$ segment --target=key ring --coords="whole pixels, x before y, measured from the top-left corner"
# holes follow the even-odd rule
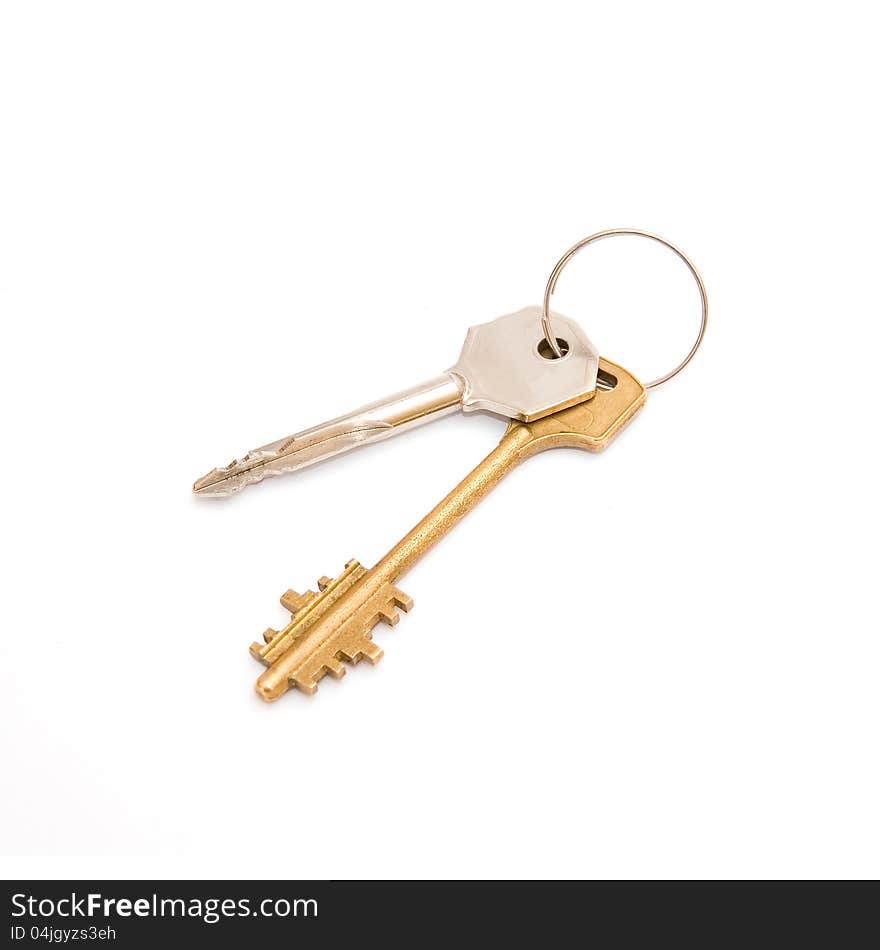
[[[621,235],[641,236],[659,243],[674,252],[688,268],[697,285],[701,300],[701,322],[695,342],[683,360],[669,372],[644,385],[644,389],[652,389],[673,378],[687,366],[701,345],[706,329],[708,313],[708,303],[706,289],[696,268],[684,252],[668,241],[654,234],[636,229],[611,229],[598,232],[587,237],[578,242],[563,254],[553,269],[547,282],[544,294],[541,321],[545,340],[556,358],[561,358],[563,354],[552,330],[549,306],[551,296],[555,290],[558,278],[564,267],[575,254],[588,245],[604,238]]]

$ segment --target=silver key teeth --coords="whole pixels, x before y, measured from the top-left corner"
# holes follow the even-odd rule
[[[278,464],[285,456],[281,454],[283,445],[289,450],[291,440],[290,437],[249,452],[225,466],[213,469],[195,481],[193,485],[194,493],[207,497],[221,497],[236,493],[249,485],[258,483],[267,477],[281,473],[284,469],[279,468]]]
[[[193,491],[197,494],[209,497],[227,496],[268,477],[295,471],[366,444],[384,439],[418,425],[438,415],[453,411],[458,407],[461,394],[458,383],[451,375],[444,374],[427,382],[345,415],[253,450],[224,467],[214,469],[194,482]]]
[[[235,494],[249,485],[258,483],[269,473],[258,469],[247,469],[246,455],[242,460],[236,460],[222,468],[215,468],[194,482],[192,487],[193,492],[204,497],[220,497]]]

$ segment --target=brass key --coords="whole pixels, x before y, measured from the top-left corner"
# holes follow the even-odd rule
[[[370,570],[351,560],[337,579],[321,578],[317,591],[301,595],[289,590],[280,601],[293,614],[290,624],[281,631],[267,630],[264,635],[265,644],[253,643],[251,653],[269,668],[257,679],[256,692],[266,701],[275,700],[293,685],[310,695],[316,691],[319,680],[328,673],[339,679],[345,672],[343,661],[355,663],[364,658],[375,664],[383,652],[372,640],[372,630],[380,620],[392,626],[399,620],[398,608],[408,612],[413,601],[394,586],[399,578],[493,488],[516,465],[539,452],[556,447],[573,447],[595,452],[603,449],[643,405],[647,394],[643,385],[626,371],[605,360],[598,362],[602,386],[593,399],[528,423],[512,421],[497,447]]]

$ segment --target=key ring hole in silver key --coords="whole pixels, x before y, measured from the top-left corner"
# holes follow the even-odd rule
[[[659,243],[675,253],[686,266],[697,284],[701,301],[701,319],[697,336],[690,350],[682,361],[669,372],[645,384],[646,389],[655,388],[671,379],[683,370],[693,358],[702,343],[706,328],[708,316],[708,301],[705,286],[695,266],[683,251],[668,241],[654,234],[636,229],[611,229],[598,232],[579,241],[563,254],[553,269],[547,282],[544,295],[541,321],[544,337],[541,344],[549,351],[552,357],[560,358],[563,354],[555,342],[557,339],[553,333],[550,315],[550,297],[554,293],[560,273],[575,254],[588,245],[609,237],[624,235],[643,237]]]
[[[568,341],[561,338],[556,338],[557,347],[555,351],[546,337],[542,337],[538,343],[536,348],[539,356],[548,360],[558,360],[563,359],[568,355],[570,348]]]

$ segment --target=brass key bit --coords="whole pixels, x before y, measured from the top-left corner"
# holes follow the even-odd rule
[[[334,580],[324,577],[318,581],[319,593],[310,591],[303,595],[289,589],[282,597],[280,603],[293,614],[290,624],[280,632],[269,628],[264,634],[265,645],[252,643],[251,654],[271,668],[258,680],[257,691],[265,700],[272,701],[293,685],[309,694],[315,693],[319,679],[328,672],[338,679],[346,672],[341,660],[357,663],[363,657],[374,665],[384,653],[371,639],[373,627],[381,620],[393,626],[399,621],[398,607],[408,612],[413,600],[388,583],[363,591],[352,603],[347,618],[329,625],[321,622],[338,602],[357,586],[368,571],[355,560],[350,560],[341,575]]]
[[[590,400],[529,423],[511,422],[497,447],[453,490],[370,570],[351,560],[337,579],[321,578],[318,591],[301,595],[289,590],[281,601],[294,614],[291,623],[282,631],[267,630],[265,647],[255,643],[250,651],[270,668],[256,682],[257,693],[267,701],[275,700],[292,685],[312,694],[325,672],[339,678],[344,672],[343,659],[355,663],[364,657],[374,664],[383,653],[372,641],[372,630],[380,620],[392,625],[399,619],[396,607],[408,611],[413,601],[392,585],[496,485],[515,466],[538,452],[557,447],[573,447],[595,452],[602,450],[642,406],[647,395],[642,384],[620,367],[600,359],[600,373],[606,385]]]

